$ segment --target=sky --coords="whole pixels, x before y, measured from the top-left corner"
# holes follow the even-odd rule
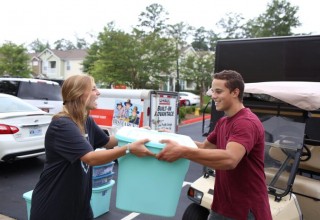
[[[0,45],[9,41],[18,44],[28,45],[32,42],[38,39],[42,42],[48,42],[52,45],[56,40],[65,39],[75,42],[77,38],[85,38],[88,42],[93,41],[98,34],[110,22],[115,22],[116,28],[124,31],[129,32],[138,24],[138,18],[141,12],[145,11],[146,7],[154,3],[161,4],[169,14],[169,24],[173,24],[183,22],[197,28],[202,26],[208,30],[216,30],[216,23],[228,13],[234,13],[241,14],[246,20],[254,18],[265,12],[268,4],[272,0],[199,0],[195,1],[191,0],[112,0],[58,0],[51,1],[43,0],[11,0],[9,1],[2,1],[1,5],[0,20]],[[295,34],[303,32],[307,33],[320,34],[320,14],[318,9],[320,4],[318,0],[286,0],[293,5],[299,7],[298,14],[299,19],[302,24],[300,28],[294,30]]]

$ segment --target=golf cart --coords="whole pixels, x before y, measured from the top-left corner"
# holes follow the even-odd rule
[[[319,219],[320,213],[320,112],[320,83],[316,82],[262,82],[258,83],[247,83],[245,86],[244,105],[252,110],[261,120],[265,129],[265,172],[270,205],[273,219],[278,220]],[[202,176],[191,184],[187,194],[189,199],[193,201],[187,208],[183,216],[183,220],[198,220],[207,219],[213,198],[214,185],[215,179],[215,171],[209,167],[204,167]],[[208,132],[203,136],[207,136]]]

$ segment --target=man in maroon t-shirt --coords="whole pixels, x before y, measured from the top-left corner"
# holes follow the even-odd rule
[[[263,220],[272,220],[265,179],[264,168],[264,129],[262,124],[256,115],[243,105],[244,82],[241,75],[235,71],[226,70],[221,72],[214,74],[211,91],[213,100],[217,111],[224,111],[225,116],[218,121],[213,131],[204,142],[195,142],[199,148],[191,148],[180,145],[176,142],[171,140],[161,140],[167,145],[157,156],[158,160],[174,161],[180,158],[185,158],[212,168],[216,170],[215,184],[213,202],[211,208],[211,213],[208,220],[223,219],[229,219],[244,220],[248,219]]]

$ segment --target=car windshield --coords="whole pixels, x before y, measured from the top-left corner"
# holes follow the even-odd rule
[[[285,196],[291,189],[291,185],[294,179],[294,175],[298,167],[302,149],[304,144],[305,124],[304,122],[296,121],[292,118],[277,116],[266,116],[263,120],[263,125],[265,129],[265,170],[269,192],[279,197]]]
[[[51,100],[61,101],[62,99],[61,92],[61,88],[59,85],[43,83],[41,82],[37,83],[21,82],[20,86],[19,97],[25,99],[49,100]]]
[[[24,102],[21,100],[17,98],[13,97],[0,97],[0,113],[20,112],[34,111],[38,111],[40,110],[36,107]]]

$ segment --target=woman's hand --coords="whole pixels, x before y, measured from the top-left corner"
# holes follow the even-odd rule
[[[147,139],[142,139],[137,141],[130,143],[130,153],[131,153],[139,157],[150,156],[156,157],[156,154],[150,151],[145,145],[145,144],[151,140]]]

